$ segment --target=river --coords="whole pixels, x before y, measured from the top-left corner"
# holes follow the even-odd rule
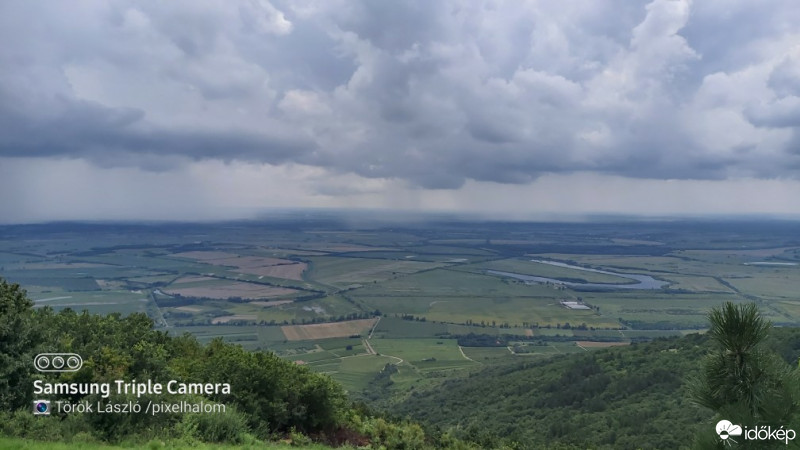
[[[565,268],[611,275],[637,281],[634,283],[618,284],[600,283],[585,283],[565,281],[552,278],[528,275],[502,271],[488,270],[488,273],[514,278],[525,281],[544,283],[548,282],[580,288],[605,289],[638,289],[642,290],[653,289],[660,289],[669,283],[654,278],[648,275],[620,273],[581,267],[559,262],[539,260],[530,260],[533,262],[552,265]]]

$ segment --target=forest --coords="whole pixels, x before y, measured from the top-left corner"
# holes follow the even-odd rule
[[[377,448],[478,448],[443,435],[426,435],[419,425],[400,421],[388,421],[349,401],[342,387],[329,377],[267,352],[251,352],[217,338],[204,346],[191,335],[171,336],[166,332],[154,330],[152,320],[140,313],[123,317],[119,314],[100,315],[64,309],[56,313],[49,308],[34,309],[21,286],[0,281],[0,436],[75,443],[140,443],[166,440],[189,447],[201,442],[256,445],[283,440],[301,445],[314,441],[334,446],[368,444]],[[225,412],[217,414],[190,413],[182,414],[53,414],[47,418],[31,414],[34,380],[63,383],[101,383],[119,380],[149,380],[166,384],[169,379],[187,383],[225,382],[231,386],[229,395],[223,391],[209,396],[181,395],[181,401],[226,404]],[[80,371],[63,373],[38,373],[31,364],[35,354],[54,349],[83,356],[84,364]],[[102,399],[100,394],[51,396],[49,401],[130,402],[173,402],[166,392],[160,395],[120,395],[112,392],[109,399]]]

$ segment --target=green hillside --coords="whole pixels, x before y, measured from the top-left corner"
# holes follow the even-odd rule
[[[217,338],[204,345],[189,334],[176,337],[153,329],[153,322],[143,314],[101,316],[64,309],[57,313],[48,308],[35,309],[20,287],[0,280],[0,423],[0,448],[36,449],[63,446],[93,450],[119,444],[127,448],[224,448],[206,444],[238,445],[247,448],[278,448],[286,441],[305,449],[317,444],[382,449],[465,449],[690,448],[698,435],[713,434],[712,449],[721,445],[712,428],[721,413],[730,419],[753,417],[765,424],[768,417],[779,417],[788,428],[799,429],[797,363],[800,352],[800,329],[770,329],[766,321],[759,339],[746,333],[745,321],[725,320],[721,328],[712,325],[708,335],[695,334],[620,347],[547,357],[518,356],[491,364],[425,384],[393,389],[397,367],[389,365],[368,384],[379,404],[394,418],[380,417],[366,407],[352,404],[342,387],[331,378],[268,352],[252,352]],[[36,382],[108,384],[111,380],[229,384],[230,390],[187,393],[175,392],[120,393],[43,392],[52,401],[104,403],[168,404],[180,401],[228,406],[221,413],[83,414],[53,411],[52,416],[36,416],[30,410]],[[58,374],[36,372],[32,367],[33,355],[46,349],[81,354],[85,365],[80,371]],[[723,368],[717,374],[734,373],[729,381],[711,383],[722,388],[708,394],[714,411],[696,406],[689,387],[694,378],[708,379],[709,367]],[[761,320],[755,304],[741,305],[726,304],[725,310],[736,316],[748,311]],[[400,340],[386,340],[380,349],[397,346],[396,350],[410,352]],[[727,416],[744,402],[754,407],[746,414]],[[720,335],[733,340],[720,347]],[[709,366],[709,360],[729,366]]]
[[[523,448],[544,448],[560,445],[584,448],[644,449],[651,448],[673,449],[691,447],[696,434],[703,426],[712,431],[714,412],[694,405],[690,399],[687,380],[699,375],[704,357],[712,349],[709,340],[705,335],[694,334],[679,338],[668,338],[629,346],[486,368],[463,379],[449,380],[433,388],[415,392],[402,401],[392,404],[392,412],[444,429],[458,430],[458,436],[484,444],[504,442]],[[773,329],[766,345],[795,365],[800,354],[800,329]]]
[[[351,404],[341,386],[330,378],[268,352],[251,352],[217,338],[204,346],[188,333],[177,338],[153,329],[153,322],[146,315],[134,313],[123,318],[117,313],[104,316],[64,309],[56,313],[48,308],[35,309],[23,289],[0,279],[0,437],[2,448],[58,448],[56,442],[73,448],[128,444],[150,448],[181,448],[216,443],[256,448],[274,448],[274,442],[287,441],[301,447],[313,444],[364,446],[392,448],[476,448],[445,436],[428,436],[418,424],[387,421]],[[33,368],[34,355],[56,351],[82,356],[82,368],[69,372],[39,372]],[[46,415],[34,415],[30,409],[34,399],[51,402]],[[90,411],[61,410],[61,404],[96,406]],[[100,410],[111,405],[129,408],[115,412]],[[182,392],[180,386],[194,387],[200,391]],[[182,405],[200,406],[200,410],[184,410]],[[167,388],[144,389],[151,384]]]

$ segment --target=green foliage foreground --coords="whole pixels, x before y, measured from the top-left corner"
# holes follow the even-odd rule
[[[800,378],[798,370],[788,365],[774,352],[764,346],[772,325],[760,316],[755,304],[736,305],[727,303],[709,313],[710,327],[708,334],[714,348],[705,360],[700,377],[690,385],[692,396],[697,403],[716,412],[714,422],[725,420],[732,423],[722,428],[730,428],[735,424],[741,428],[742,434],[728,437],[740,448],[750,448],[761,449],[786,447],[788,440],[773,439],[747,439],[759,435],[748,433],[748,430],[773,429],[792,429],[795,434],[800,430],[798,412],[800,408]],[[697,446],[701,448],[723,448],[729,444],[717,438],[715,429],[707,427],[698,435]],[[799,442],[792,442],[793,447],[798,447]]]
[[[490,446],[502,442],[520,448],[552,448],[556,446],[603,449],[754,448],[786,448],[786,442],[758,443],[749,447],[740,439],[737,447],[731,447],[716,436],[715,425],[719,420],[726,419],[744,426],[771,425],[775,430],[781,426],[800,431],[797,360],[800,353],[800,329],[774,329],[760,317],[755,306],[726,304],[710,313],[711,330],[705,335],[695,334],[591,352],[489,367],[466,378],[449,380],[431,389],[416,390],[409,396],[391,404],[391,409],[399,414],[446,429],[455,429],[457,437]]]
[[[177,337],[153,330],[151,320],[143,314],[101,316],[65,310],[55,314],[50,308],[36,309],[19,286],[0,280],[0,409],[0,436],[78,443],[148,442],[154,439],[193,445],[202,442],[254,445],[265,440],[285,439],[296,445],[308,445],[314,440],[325,443],[392,448],[460,447],[460,443],[443,439],[432,440],[415,424],[388,422],[352,408],[341,386],[328,377],[269,353],[246,351],[239,346],[216,340],[205,346],[188,334]],[[102,393],[78,394],[55,394],[43,396],[54,404],[57,400],[124,403],[175,402],[182,401],[226,406],[225,412],[205,413],[117,414],[79,413],[66,414],[55,411],[49,416],[34,416],[31,411],[34,380],[52,383],[92,383],[137,380],[159,382],[165,386],[170,379],[185,383],[230,383],[230,391],[202,395],[148,394],[138,397],[133,394],[111,392],[110,398],[102,400]],[[81,355],[85,363],[80,371],[66,373],[38,373],[33,368],[33,355],[42,352],[67,352]]]
[[[631,346],[488,367],[463,379],[452,379],[391,404],[392,413],[435,425],[430,431],[413,422],[385,420],[351,405],[341,387],[328,377],[265,352],[247,352],[240,347],[217,340],[202,346],[191,335],[173,336],[152,329],[152,321],[142,314],[100,316],[66,310],[56,313],[47,308],[35,309],[19,286],[0,281],[0,435],[18,438],[0,443],[21,448],[40,448],[19,438],[56,441],[93,449],[101,444],[134,443],[154,448],[183,448],[204,442],[270,449],[266,441],[283,440],[302,447],[316,443],[390,449],[549,448],[723,448],[712,427],[721,418],[752,426],[781,425],[799,430],[797,360],[800,349],[800,330],[774,330],[760,317],[754,305],[726,305],[710,314],[710,333],[636,344]],[[109,382],[117,379],[162,382],[173,380],[188,383],[230,383],[230,393],[193,394],[181,397],[184,401],[226,405],[225,413],[105,414],[56,414],[46,417],[32,415],[33,382]],[[33,355],[42,352],[72,352],[84,357],[84,367],[75,373],[51,374],[33,371]],[[148,394],[138,398],[131,394],[112,394],[110,401],[175,402],[175,395]],[[99,394],[47,395],[51,399],[100,401]],[[780,448],[786,444],[740,442],[738,448]]]

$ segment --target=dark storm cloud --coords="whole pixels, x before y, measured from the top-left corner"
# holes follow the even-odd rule
[[[9,107],[15,103],[13,96],[5,96],[0,92],[0,156],[34,157],[68,155],[113,161],[113,153],[173,154],[196,159],[212,158],[223,159],[239,159],[277,164],[301,157],[305,153],[313,150],[316,144],[312,141],[298,136],[261,135],[245,130],[232,130],[214,131],[200,128],[194,129],[159,128],[144,124],[144,111],[128,108],[110,108],[88,102],[57,97],[50,104],[50,109],[46,116],[23,114]]]
[[[439,40],[444,37],[445,31],[443,23],[438,20],[449,13],[446,2],[432,2],[424,0],[411,0],[402,2],[385,2],[363,1],[346,2],[340,13],[334,13],[340,27],[357,34],[360,38],[370,42],[375,46],[393,53],[402,52],[417,44],[423,44]]]
[[[800,120],[799,7],[795,2],[772,0],[768,2],[663,0],[620,2],[463,2],[285,1],[185,2],[3,3],[0,15],[0,156],[69,156],[122,165],[156,166],[154,156],[174,165],[176,158],[237,160],[278,164],[295,162],[375,178],[400,178],[428,188],[458,188],[468,179],[524,184],[546,173],[590,171],[641,178],[719,179],[731,176],[796,177],[797,154],[794,145]]]
[[[766,56],[770,57],[775,55],[765,54],[760,45],[783,38],[787,38],[798,31],[795,25],[800,21],[800,9],[792,2],[784,0],[764,0],[757,4],[744,0],[709,0],[693,2],[691,15],[681,34],[687,38],[695,50],[704,56],[699,63],[702,67],[696,74],[706,74],[721,71],[725,72],[749,66]]]

